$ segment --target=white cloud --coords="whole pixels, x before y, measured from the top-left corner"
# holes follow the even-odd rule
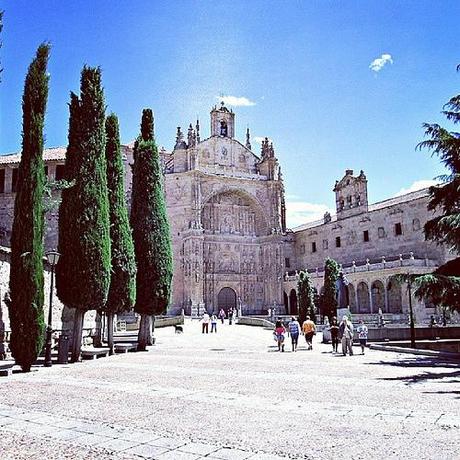
[[[375,72],[379,72],[386,64],[393,64],[393,60],[391,55],[389,54],[382,54],[380,58],[377,58],[373,60],[369,66],[370,69]]]
[[[441,182],[437,180],[423,179],[422,180],[418,180],[414,182],[407,188],[403,188],[395,195],[398,196],[403,195],[412,192],[426,188],[440,183]]]
[[[332,215],[333,211],[326,206],[328,205],[312,203],[303,201],[287,201],[286,206],[286,213],[287,227],[292,228],[313,221],[321,219],[324,217],[325,212],[330,212]]]
[[[256,143],[261,144],[263,143],[261,142],[265,140],[265,137],[257,136],[253,137],[252,138]],[[269,142],[273,142],[271,138],[268,138],[268,140]]]
[[[216,100],[222,101],[226,104],[232,106],[253,106],[257,104],[245,97],[240,97],[228,95],[226,96],[216,96]]]

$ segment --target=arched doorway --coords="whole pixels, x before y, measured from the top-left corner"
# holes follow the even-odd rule
[[[226,287],[221,289],[218,295],[218,307],[219,311],[222,307],[225,311],[227,311],[231,308],[236,309],[237,304],[236,303],[237,298],[236,294],[234,290],[228,287]]]
[[[295,289],[292,289],[290,292],[290,312],[288,312],[292,315],[297,315],[298,313],[297,297],[297,293]]]

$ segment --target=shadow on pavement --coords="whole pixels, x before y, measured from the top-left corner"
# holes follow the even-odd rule
[[[460,376],[459,363],[451,360],[430,357],[416,356],[418,357],[404,359],[396,361],[382,361],[370,363],[370,365],[389,366],[407,368],[418,368],[449,369],[453,369],[453,372],[443,372],[425,371],[417,374],[395,377],[387,377],[379,378],[379,380],[392,381],[402,381],[409,385],[415,383],[427,381],[440,381],[447,378],[452,379]],[[460,380],[448,380],[450,381],[438,382],[439,383],[460,383]],[[440,392],[432,392],[436,394]],[[449,394],[453,392],[445,392]],[[455,391],[454,393],[459,393]]]

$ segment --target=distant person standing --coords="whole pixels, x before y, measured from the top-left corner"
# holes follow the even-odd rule
[[[205,311],[202,318],[201,323],[202,321],[202,333],[208,333],[210,318],[209,314]]]
[[[268,308],[268,319],[271,320],[272,320],[272,312],[271,308]]]
[[[362,319],[359,321],[359,325],[357,329],[358,337],[360,344],[362,352],[362,354],[364,354],[366,345],[367,344],[368,334],[368,329],[366,325],[364,323]]]
[[[298,344],[298,339],[300,332],[301,327],[296,317],[293,316],[288,326],[289,326],[289,330],[291,338],[292,346],[292,352],[296,352]]]
[[[219,312],[219,315],[218,315],[220,319],[222,324],[224,324],[224,320],[226,316],[225,312],[223,308],[221,308]]]
[[[306,316],[306,320],[304,322],[302,326],[302,331],[305,337],[306,342],[307,346],[307,350],[312,350],[312,343],[313,337],[316,333],[316,327],[314,323],[310,318],[310,316]]]
[[[337,322],[337,318],[333,316],[329,329],[331,335],[331,339],[333,351],[331,352],[336,353],[338,352],[339,336],[339,328]]]
[[[213,313],[211,317],[211,333],[215,332],[216,334],[217,332],[217,323],[218,319],[215,313]]]
[[[232,325],[233,318],[234,312],[233,313],[233,308],[230,308],[228,311],[229,326],[230,325]]]
[[[347,316],[343,316],[342,320],[339,326],[340,333],[342,338],[342,352],[345,357],[348,351],[350,356],[353,355],[353,351],[352,347],[353,343],[353,325]]]

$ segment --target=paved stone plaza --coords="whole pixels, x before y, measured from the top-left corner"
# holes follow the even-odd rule
[[[0,380],[0,458],[5,459],[58,459],[156,458],[162,460],[223,459],[257,459],[264,460],[286,458],[352,459],[431,458],[456,459],[460,458],[460,369],[458,363],[436,361],[427,357],[369,350],[364,356],[343,357],[330,354],[330,346],[315,343],[314,351],[306,351],[303,341],[297,353],[277,353],[269,331],[254,327],[219,325],[218,335],[202,335],[199,330],[200,323],[186,321],[184,334],[176,336],[172,328],[157,330],[157,345],[148,352],[121,355],[72,365],[38,369],[28,374],[17,374]]]

